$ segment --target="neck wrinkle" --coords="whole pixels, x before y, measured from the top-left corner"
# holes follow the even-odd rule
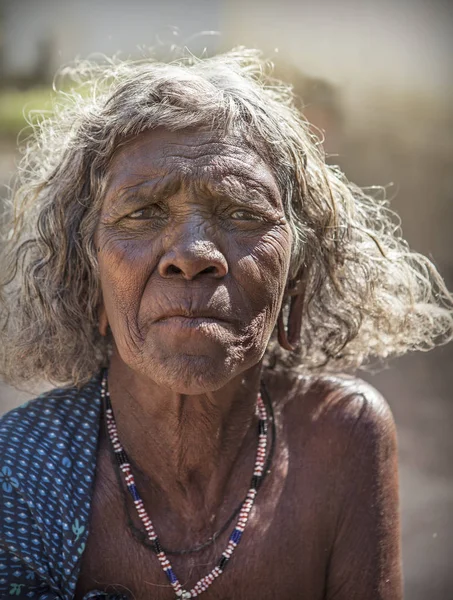
[[[247,465],[247,476],[244,480],[244,494],[247,489],[255,458],[257,435],[254,427],[256,398],[259,390],[261,365],[241,375],[220,390],[203,395],[190,396],[178,394],[158,386],[152,381],[146,386],[121,368],[113,362],[109,375],[109,391],[121,442],[134,468],[140,493],[146,505],[166,507],[188,522],[192,522],[194,513],[209,515],[210,520],[222,507],[230,486],[241,466]],[[234,498],[231,508],[240,500],[239,496]]]

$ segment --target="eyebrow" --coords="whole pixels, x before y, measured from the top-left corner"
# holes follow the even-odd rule
[[[219,182],[214,182],[208,186],[211,194],[220,197],[227,197],[243,201],[246,199],[251,200],[258,199],[261,205],[264,200],[270,207],[275,208],[279,206],[276,200],[275,195],[271,187],[260,181],[248,178],[246,182],[242,181],[241,179],[231,175]]]
[[[112,199],[120,203],[122,207],[135,206],[138,198],[149,198],[153,196],[168,197],[178,192],[184,183],[188,183],[191,188],[208,197],[229,198],[244,202],[256,200],[262,205],[263,201],[271,208],[278,208],[278,203],[273,189],[264,182],[249,178],[246,183],[232,173],[219,181],[202,177],[198,179],[186,174],[173,172],[153,179],[146,178],[131,185],[122,186],[117,190],[111,190]]]
[[[129,185],[122,185],[115,189],[115,187],[107,190],[106,197],[115,201],[115,203],[120,202],[122,206],[127,206],[135,203],[137,196],[144,197],[142,196],[169,195],[176,193],[179,189],[181,185],[181,181],[166,175],[152,179],[147,177],[137,181]]]

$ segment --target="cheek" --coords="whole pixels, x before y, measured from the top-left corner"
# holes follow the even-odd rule
[[[253,299],[256,308],[267,309],[274,318],[280,307],[281,302],[287,279],[291,253],[291,234],[288,227],[279,227],[268,231],[248,253],[243,255],[237,262],[238,273],[237,278],[249,298]]]
[[[155,254],[148,244],[146,245],[135,240],[115,237],[115,239],[104,236],[99,243],[100,250],[98,258],[103,299],[112,328],[122,315],[130,320],[135,318],[143,290],[155,263]]]

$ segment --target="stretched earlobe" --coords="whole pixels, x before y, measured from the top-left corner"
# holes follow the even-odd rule
[[[289,343],[296,349],[297,349],[301,341],[301,332],[303,320],[303,313],[305,296],[302,292],[291,297],[291,302],[289,311],[287,331],[288,331],[287,335]]]
[[[290,297],[289,309],[287,327],[285,327],[283,315],[283,308],[280,312],[277,323],[278,341],[281,347],[292,352],[296,350],[300,343],[303,318],[303,312],[305,296],[305,282],[301,279],[297,279],[289,283],[285,294]]]
[[[303,318],[304,294],[298,294],[291,297],[289,309],[287,328],[285,326],[283,316],[283,309],[280,311],[277,323],[278,341],[281,347],[289,351],[294,352],[298,347],[300,343]]]
[[[295,347],[289,342],[288,337],[283,318],[283,309],[281,309],[278,318],[277,325],[278,341],[280,346],[284,349],[290,351],[294,351]]]
[[[103,302],[99,308],[98,315],[98,329],[100,333],[103,337],[107,336],[109,324],[107,314]]]

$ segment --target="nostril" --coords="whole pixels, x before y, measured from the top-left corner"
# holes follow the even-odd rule
[[[217,272],[217,268],[215,266],[211,266],[206,268],[200,272],[201,274],[204,273],[208,274],[212,273],[216,273]]]
[[[181,278],[191,280],[199,276],[203,276],[216,279],[222,277],[228,272],[228,268],[224,263],[224,261],[210,258],[198,257],[173,256],[171,257],[163,257],[159,265],[159,272],[162,277],[171,278]]]
[[[167,274],[171,275],[174,274],[179,274],[182,272],[181,269],[176,266],[172,264],[170,264],[167,268]]]

